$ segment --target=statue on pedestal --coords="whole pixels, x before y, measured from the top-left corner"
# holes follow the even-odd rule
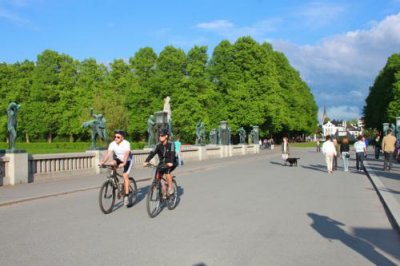
[[[154,117],[153,115],[150,115],[147,122],[148,128],[147,127],[148,139],[148,146],[150,147],[154,146],[156,142],[155,138],[154,129],[155,124]]]
[[[14,102],[13,102],[11,103],[10,103],[7,109],[7,126],[8,134],[9,146],[9,150],[15,150],[15,145],[17,133],[17,113],[20,107],[20,105],[19,105]]]
[[[212,144],[216,145],[217,143],[217,138],[218,138],[217,134],[217,130],[214,128],[210,130],[209,135],[209,143]]]
[[[205,127],[202,121],[203,120],[199,120],[197,124],[196,125],[196,129],[195,127],[196,133],[196,144],[198,145],[202,145],[204,141],[205,135]]]
[[[84,122],[82,125],[83,128],[87,128],[89,127],[92,129],[91,138],[92,143],[90,149],[95,149],[96,147],[96,143],[97,137],[100,137],[104,141],[106,142],[108,138],[106,130],[106,120],[103,114],[94,114],[93,109],[92,107],[90,110],[90,116],[95,119]]]
[[[238,131],[240,140],[240,144],[245,144],[246,138],[246,132],[244,128],[242,127],[240,127]]]

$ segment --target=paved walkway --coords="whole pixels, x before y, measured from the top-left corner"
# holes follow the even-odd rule
[[[367,174],[374,186],[376,190],[387,210],[392,219],[393,225],[399,229],[400,225],[400,165],[394,162],[393,167],[390,172],[387,171],[383,171],[383,155],[377,160],[371,156],[373,158],[368,158],[365,164]]]
[[[0,207],[13,204],[66,194],[74,193],[89,190],[98,189],[105,178],[105,173],[103,174],[80,177],[49,179],[29,184],[23,184],[15,186],[8,186],[0,187]],[[388,212],[395,228],[400,229],[400,165],[397,163],[393,163],[393,168],[391,172],[387,172],[383,171],[383,156],[378,160],[374,159],[371,155],[366,161],[366,172]],[[182,174],[193,172],[201,172],[204,168],[203,162],[189,162],[179,172]],[[135,169],[133,173],[139,187],[150,178],[148,169]],[[223,161],[229,162],[231,158],[226,158],[207,162],[208,167],[212,167],[213,164],[219,164]],[[261,153],[273,155],[279,153],[279,149],[272,150],[262,150]],[[355,171],[355,158],[350,159],[350,170]],[[339,159],[339,170],[342,170],[342,161]]]
[[[107,173],[105,170],[104,173],[85,176],[72,176],[68,178],[51,178],[38,181],[33,183],[21,184],[14,186],[0,186],[0,207],[19,203],[29,201],[84,191],[98,189],[105,180]],[[236,157],[203,161],[196,161],[185,163],[184,167],[176,169],[176,171],[179,175],[196,172],[200,172],[214,167],[217,165],[229,162],[236,159]],[[150,179],[151,172],[149,168],[136,168],[132,170],[131,174],[135,179],[139,188],[147,184]],[[277,150],[272,151],[268,150],[268,152],[263,152],[271,156],[277,153]],[[250,155],[245,157],[256,156],[258,155]]]
[[[149,219],[146,210],[146,197],[149,181],[145,181],[151,173],[151,169],[135,170],[135,178],[140,180],[138,202],[131,208],[123,208],[119,200],[112,214],[104,215],[98,208],[98,188],[104,179],[104,175],[57,180],[48,180],[44,182],[0,188],[0,193],[4,206],[0,207],[0,265],[105,265],[109,264],[128,265],[303,265],[400,265],[400,236],[387,219],[387,215],[371,183],[364,172],[354,172],[354,160],[350,172],[344,172],[341,167],[331,175],[327,173],[322,154],[309,149],[291,149],[293,157],[300,157],[298,168],[282,166],[279,150],[262,152],[256,155],[188,163],[176,170],[180,200],[176,210],[170,211],[164,208],[157,218]],[[26,202],[11,204],[24,200]]]

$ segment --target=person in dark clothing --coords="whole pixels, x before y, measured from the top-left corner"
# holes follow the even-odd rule
[[[375,159],[379,159],[381,148],[381,144],[382,140],[380,132],[376,132],[376,135],[374,141],[375,157]]]
[[[349,161],[350,155],[350,148],[349,141],[347,137],[345,137],[340,145],[340,151],[343,161],[344,171],[347,172],[348,172]]]
[[[159,174],[165,174],[168,186],[168,194],[170,195],[174,193],[172,183],[172,177],[171,173],[177,166],[175,158],[175,150],[174,143],[169,141],[169,133],[168,129],[163,129],[159,135],[159,142],[156,146],[150,153],[144,162],[144,166],[148,165],[150,160],[157,154],[159,159],[159,164],[164,166],[160,170]]]

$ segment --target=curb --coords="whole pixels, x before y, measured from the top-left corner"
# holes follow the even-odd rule
[[[384,185],[376,174],[374,170],[370,169],[367,161],[364,161],[365,171],[367,175],[375,189],[389,216],[389,218],[394,228],[400,232],[400,204],[393,196],[388,188]]]

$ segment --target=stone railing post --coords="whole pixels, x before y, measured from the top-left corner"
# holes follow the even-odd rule
[[[246,145],[242,144],[241,147],[241,153],[242,155],[246,155]]]
[[[28,183],[29,179],[29,165],[28,154],[26,151],[22,150],[14,150],[12,151],[6,150],[6,155],[9,159],[8,169],[9,173],[9,183],[10,185],[14,185],[24,183]]]
[[[233,155],[233,145],[228,145],[227,148],[227,157],[232,157]]]
[[[99,162],[101,161],[107,151],[108,150],[102,149],[98,149],[94,150],[90,150],[86,152],[89,153],[96,155],[93,158],[93,164],[95,171],[96,174],[101,174],[103,169],[102,169],[98,167]]]
[[[206,151],[206,146],[198,146],[198,158],[200,161],[205,160],[209,159],[208,158],[207,149]]]

